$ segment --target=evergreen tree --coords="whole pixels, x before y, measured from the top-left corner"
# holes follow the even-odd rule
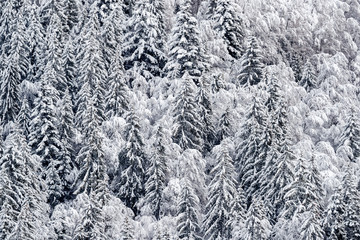
[[[180,78],[187,72],[190,77],[198,84],[198,79],[208,67],[204,50],[202,47],[196,18],[192,16],[191,10],[192,8],[192,0],[185,0],[181,5],[179,10],[176,14],[176,22],[169,39],[169,60],[165,67],[167,77],[171,79]]]
[[[20,109],[19,86],[22,81],[26,78],[28,72],[29,62],[27,56],[29,51],[28,46],[24,38],[26,29],[24,19],[23,12],[19,11],[16,17],[14,16],[9,23],[9,33],[7,41],[3,42],[2,49],[3,49],[0,62],[1,67],[0,78],[2,79],[0,87],[1,87],[0,100],[0,116],[1,124],[4,125],[9,122],[15,120]]]
[[[86,129],[88,127],[83,123],[86,113],[86,109],[90,98],[92,98],[92,103],[96,109],[96,120],[99,125],[105,120],[104,109],[104,101],[103,97],[105,94],[105,88],[104,86],[107,78],[107,74],[101,48],[99,37],[99,27],[98,10],[95,1],[90,7],[89,14],[81,33],[79,37],[82,43],[81,48],[77,55],[77,63],[79,67],[77,77],[78,75],[78,82],[80,89],[77,96],[76,126],[82,129]]]
[[[256,85],[262,81],[263,77],[263,65],[261,62],[262,59],[260,51],[261,51],[256,38],[255,37],[251,37],[248,42],[248,45],[246,49],[244,54],[240,60],[239,73],[237,77],[239,85],[247,87],[250,86]]]
[[[98,110],[93,98],[91,98],[85,103],[86,108],[83,121],[84,125],[87,126],[86,132],[84,134],[85,143],[82,147],[79,152],[76,160],[79,166],[80,166],[80,170],[74,185],[74,194],[78,194],[84,192],[89,195],[98,189],[102,186],[106,187],[108,179],[105,162],[104,155],[102,148],[102,138],[99,132],[99,120],[97,116]]]
[[[48,213],[45,201],[46,196],[43,191],[43,184],[38,174],[39,167],[36,161],[30,153],[30,149],[27,145],[26,140],[19,128],[16,122],[12,128],[4,143],[5,147],[4,152],[0,160],[0,188],[1,192],[0,201],[0,239],[28,239],[29,236],[41,236],[41,228],[48,220],[46,217]],[[42,232],[46,234],[46,229],[42,227]]]
[[[280,213],[283,208],[285,203],[284,199],[285,191],[286,186],[291,183],[294,179],[293,166],[295,158],[294,154],[291,150],[287,140],[282,143],[279,151],[273,148],[272,148],[262,174],[261,179],[262,184],[260,188],[261,195],[265,198],[266,202],[270,204],[268,207],[274,211],[270,213],[272,219],[270,220],[276,221]]]
[[[239,185],[236,192],[235,197],[232,202],[231,207],[230,219],[228,221],[227,226],[232,229],[231,230],[231,237],[234,239],[240,239],[240,235],[245,223],[247,210],[247,204],[246,197],[245,193],[240,185]]]
[[[159,220],[161,207],[164,201],[163,196],[163,191],[166,185],[166,178],[168,171],[166,149],[166,144],[164,140],[164,135],[162,127],[159,127],[156,133],[155,140],[153,147],[154,151],[150,160],[150,166],[147,172],[148,179],[145,185],[146,194],[145,195],[145,201],[149,203],[156,219]]]
[[[266,215],[264,204],[262,200],[255,200],[250,206],[246,219],[244,227],[240,234],[240,239],[243,240],[251,240],[255,239],[260,240],[264,240],[268,239],[269,235],[270,235],[271,227],[270,223],[267,218]]]
[[[175,109],[174,119],[175,127],[173,133],[173,141],[179,145],[184,150],[189,148],[194,149],[201,151],[202,147],[201,121],[197,111],[197,108],[194,97],[194,90],[196,87],[190,79],[188,75],[183,76],[183,83],[181,91],[178,94],[175,100]]]
[[[217,128],[215,129],[218,129],[217,134],[216,143],[218,144],[224,139],[231,136],[233,132],[232,127],[232,121],[233,121],[230,110],[228,107],[223,114],[221,116],[217,125]]]
[[[215,126],[214,128],[213,120],[212,105],[209,98],[209,93],[205,81],[202,81],[202,82],[199,86],[198,90],[197,95],[195,99],[198,104],[199,111],[199,115],[201,120],[202,129],[203,147],[203,154],[205,154],[211,151],[216,139]]]
[[[347,123],[339,141],[339,146],[343,146],[348,147],[351,149],[351,154],[349,157],[350,161],[355,162],[356,162],[360,155],[360,126],[358,118],[355,112],[356,111],[352,111],[347,121]]]
[[[199,224],[199,200],[191,186],[189,181],[186,179],[184,179],[181,192],[180,199],[178,204],[178,208],[177,215],[178,216],[177,229],[179,238],[188,240],[192,239],[197,240],[201,240],[202,238],[200,234],[201,230]]]
[[[127,216],[126,216],[124,220],[122,231],[122,236],[121,240],[133,240],[135,239],[134,235],[134,230],[132,224]]]
[[[248,110],[244,124],[243,124],[240,136],[240,142],[237,148],[236,165],[239,175],[239,180],[244,190],[249,197],[253,193],[258,190],[260,182],[258,178],[265,165],[266,157],[270,149],[265,135],[266,119],[266,115],[264,106],[259,98],[254,97],[252,106]]]
[[[232,205],[237,192],[236,187],[237,182],[234,177],[235,171],[226,144],[222,144],[213,148],[213,153],[217,162],[217,164],[210,173],[215,175],[209,185],[208,191],[209,195],[209,200],[206,206],[206,213],[204,221],[205,235],[205,239],[230,239],[231,233],[231,226],[228,225],[231,218]]]
[[[77,2],[77,0],[65,0],[64,3],[64,13],[66,21],[66,23],[64,27],[65,32],[67,33],[71,32],[71,31],[76,24],[78,23],[79,19],[79,6]]]
[[[41,160],[41,164],[43,168],[42,176],[47,182],[49,190],[49,198],[48,200],[51,206],[55,206],[64,195],[64,185],[67,183],[66,178],[71,169],[69,161],[62,154],[63,146],[60,140],[60,135],[57,127],[59,123],[55,111],[55,103],[57,100],[58,93],[50,82],[51,78],[47,78],[48,75],[44,74],[42,79],[40,96],[37,98],[35,108],[31,116],[30,129],[29,144],[32,148],[33,153],[39,156]]]
[[[296,53],[291,54],[290,61],[290,66],[292,69],[294,73],[295,81],[297,82],[301,82],[302,78],[302,74],[301,67],[302,63],[301,56],[300,57],[299,53],[294,52]]]
[[[135,6],[131,16],[128,20],[122,48],[123,49],[124,63],[125,69],[131,73],[135,72],[144,78],[148,81],[152,78],[162,76],[165,62],[164,47],[163,30],[161,30],[162,24],[156,16],[156,12],[159,9],[155,9],[151,0],[140,0],[135,2]],[[132,81],[134,76],[130,79],[129,86],[133,87]]]
[[[353,175],[349,167],[347,169],[341,185],[336,191],[332,197],[332,204],[329,205],[326,219],[324,224],[326,235],[326,239],[349,239],[353,240],[360,238],[360,213],[359,215],[360,207],[360,196],[359,192],[356,188],[356,182]]]
[[[20,110],[18,115],[17,116],[16,120],[19,124],[20,128],[22,131],[25,137],[28,138],[30,131],[31,111],[31,107],[30,109],[29,103],[26,97],[23,97],[21,104]]]
[[[239,16],[236,11],[236,9],[232,0],[221,0],[219,1],[211,1],[215,6],[213,12],[210,16],[214,22],[214,28],[218,31],[220,36],[222,37],[226,44],[229,55],[235,59],[239,59],[242,55],[243,49],[244,35],[243,25],[241,20]]]
[[[120,199],[124,201],[125,205],[132,209],[136,215],[138,213],[138,209],[136,205],[139,199],[144,196],[145,190],[144,186],[146,178],[145,170],[147,166],[147,160],[144,153],[144,143],[141,134],[140,130],[139,119],[133,111],[130,111],[126,117],[127,124],[125,134],[126,132],[126,144],[124,148],[119,154],[119,166],[115,180],[115,192],[119,195]]]
[[[108,118],[114,117],[115,116],[119,117],[124,115],[129,109],[129,98],[128,93],[129,89],[125,83],[124,69],[123,69],[120,51],[119,47],[115,54],[113,57],[111,67],[109,71],[109,89],[107,93],[106,100],[106,114]]]
[[[299,82],[300,85],[304,87],[307,91],[309,91],[315,87],[317,86],[317,81],[313,66],[310,61],[307,61],[303,69],[301,80]]]
[[[62,60],[63,58],[63,68],[65,81],[72,101],[72,105],[75,105],[76,99],[76,95],[79,89],[78,90],[79,87],[77,81],[77,71],[76,66],[77,68],[76,55],[76,50],[74,44],[74,39],[70,36],[64,44]]]

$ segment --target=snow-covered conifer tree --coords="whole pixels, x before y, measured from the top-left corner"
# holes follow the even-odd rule
[[[140,130],[139,119],[133,111],[130,111],[126,117],[127,123],[125,133],[126,144],[119,154],[119,167],[117,171],[117,175],[115,178],[114,189],[120,199],[124,201],[125,205],[132,209],[136,215],[138,212],[137,204],[139,199],[144,196],[145,192],[146,173],[147,161],[144,151],[144,142]]]
[[[229,152],[225,143],[220,144],[222,145],[216,146],[213,150],[213,154],[218,164],[211,170],[210,174],[214,176],[209,185],[208,190],[208,202],[206,206],[206,214],[204,220],[204,230],[206,239],[230,239],[231,235],[231,226],[227,225],[230,224],[232,207],[237,192],[236,187],[237,182],[235,179],[235,170]]]
[[[171,79],[181,78],[187,72],[189,76],[191,76],[196,83],[198,83],[198,79],[208,67],[205,54],[201,44],[199,33],[197,19],[193,17],[191,12],[192,6],[192,0],[185,0],[181,5],[179,10],[176,14],[176,22],[169,39],[168,48],[169,46],[169,58],[165,68],[167,77]]]
[[[235,59],[239,59],[242,55],[245,35],[243,27],[242,21],[239,16],[232,0],[221,0],[219,1],[211,1],[215,5],[213,13],[209,16],[214,22],[214,27],[218,32],[225,42],[227,46],[228,54]]]
[[[202,129],[200,117],[197,111],[197,107],[194,96],[194,92],[196,87],[188,74],[186,74],[182,80],[183,84],[181,90],[176,97],[175,101],[175,105],[174,122],[175,125],[173,133],[173,141],[179,145],[184,150],[189,148],[194,149],[201,151],[202,149],[202,138],[201,129]]]
[[[317,81],[313,66],[310,61],[307,61],[303,69],[301,80],[299,82],[300,85],[304,87],[307,91],[309,91],[315,87],[317,86]]]
[[[177,227],[178,235],[180,239],[187,239],[202,240],[201,233],[201,229],[199,223],[199,200],[194,191],[189,181],[185,178],[183,180],[181,193],[178,205],[177,216]]]
[[[246,87],[256,85],[263,80],[263,66],[262,62],[261,51],[256,38],[254,36],[249,38],[247,47],[244,54],[239,61],[240,61],[239,69],[239,73],[237,77],[239,85]]]
[[[163,191],[165,187],[167,182],[168,166],[167,160],[166,144],[162,127],[159,127],[156,133],[155,137],[155,141],[153,145],[153,152],[150,158],[150,166],[147,172],[148,181],[145,184],[146,195],[145,193],[145,200],[150,206],[156,219],[159,220],[161,207],[164,201],[163,196]]]

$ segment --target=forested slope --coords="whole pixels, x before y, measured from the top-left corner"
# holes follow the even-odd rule
[[[0,7],[0,239],[165,239],[283,240],[300,239],[360,239],[360,49],[360,2],[356,0],[138,0],[2,0]]]

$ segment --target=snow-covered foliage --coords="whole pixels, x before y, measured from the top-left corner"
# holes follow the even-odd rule
[[[360,4],[358,0],[273,0],[136,0],[2,0],[0,4],[0,239],[7,239],[230,239],[282,239],[360,239],[360,202],[360,90]]]

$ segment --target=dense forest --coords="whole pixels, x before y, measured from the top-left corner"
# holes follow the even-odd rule
[[[40,240],[47,239],[102,240],[149,239],[166,240],[184,239],[194,240],[360,240],[360,48],[360,0],[49,0],[1,0],[0,8],[0,240]]]

